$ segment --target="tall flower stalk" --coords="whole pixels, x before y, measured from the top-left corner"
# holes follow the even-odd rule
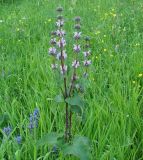
[[[66,46],[66,42],[65,37],[66,33],[64,29],[63,30],[64,24],[65,23],[62,14],[63,9],[60,6],[57,10],[58,14],[56,24],[57,30],[51,33],[51,36],[52,38],[50,42],[51,46],[49,49],[49,56],[50,54],[53,58],[51,66],[51,67],[54,71],[55,69],[59,71],[63,80],[63,83],[62,92],[65,102],[65,140],[66,142],[70,140],[72,136],[71,130],[72,128],[72,111],[70,106],[69,108],[69,103],[65,100],[68,100],[66,99],[73,96],[76,83],[77,80],[79,75],[77,73],[78,68],[81,66],[80,62],[79,55],[81,51],[81,46],[80,41],[81,37],[81,33],[80,31],[81,27],[80,23],[81,19],[80,17],[76,17],[75,20],[75,27],[74,25],[75,30],[73,35],[74,41],[75,42],[73,46],[73,60],[70,65],[67,66],[66,61],[69,55],[67,57]],[[68,85],[68,77],[67,70],[68,70],[70,69],[72,70],[72,74],[70,79],[70,83]],[[91,61],[89,59],[85,59],[84,62],[84,64],[85,68],[90,65]],[[86,40],[86,48],[89,41],[90,40]],[[87,73],[87,69],[86,68],[85,73]],[[84,52],[85,57],[87,57]],[[57,63],[58,60],[58,64]]]

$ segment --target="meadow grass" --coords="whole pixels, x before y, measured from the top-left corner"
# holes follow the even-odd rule
[[[91,140],[91,160],[143,160],[143,90],[143,25],[142,21],[143,17],[143,5],[142,0],[54,0],[22,0],[12,1],[2,1],[0,7],[0,115],[7,114],[8,116],[0,126],[0,131],[4,127],[8,125],[12,126],[12,132],[9,139],[4,141],[2,133],[0,133],[0,159],[5,160],[29,160],[44,159],[42,160],[52,159],[49,155],[48,143],[45,147],[36,148],[35,142],[46,133],[54,131],[60,132],[64,131],[64,105],[55,103],[54,98],[59,92],[56,81],[57,80],[50,68],[51,60],[48,55],[49,42],[50,38],[49,33],[53,30],[56,15],[55,10],[60,3],[64,10],[64,15],[67,22],[65,27],[68,31],[67,40],[72,42],[73,22],[72,18],[78,15],[82,17],[82,30],[84,34],[91,36],[92,52],[92,64],[87,91],[85,94],[85,99],[88,105],[86,112],[86,117],[85,124],[81,124],[81,118],[75,115],[72,132],[75,134],[86,136]],[[28,127],[29,116],[33,111],[36,106],[40,109],[40,119],[39,126],[36,130],[34,136],[30,135]],[[22,136],[22,144],[18,145],[15,141],[15,137],[18,133]],[[72,54],[72,50],[69,44],[68,49],[68,54]],[[74,157],[68,157],[64,159],[74,160]],[[63,155],[61,154],[58,159],[63,160]]]

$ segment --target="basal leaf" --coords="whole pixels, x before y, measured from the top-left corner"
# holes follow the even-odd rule
[[[49,144],[47,145],[56,145],[58,143],[58,139],[64,135],[61,133],[62,134],[53,132],[51,133],[49,133],[45,135],[39,140],[38,139],[37,146],[41,146]]]
[[[73,155],[77,157],[81,160],[89,160],[90,158],[90,144],[88,138],[84,137],[75,137],[73,141],[73,144],[69,145],[65,145],[64,149],[63,150],[65,156],[68,155]]]

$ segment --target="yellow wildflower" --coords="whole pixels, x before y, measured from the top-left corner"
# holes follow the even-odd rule
[[[138,76],[138,77],[142,77],[143,75],[141,72]]]
[[[48,19],[48,22],[51,22],[51,19]]]

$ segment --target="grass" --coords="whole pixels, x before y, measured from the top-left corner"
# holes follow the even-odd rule
[[[2,141],[2,133],[0,133],[0,159],[7,160],[34,160],[39,159],[48,160],[48,145],[39,149],[36,148],[35,141],[48,132],[56,131],[60,132],[64,130],[64,106],[56,104],[53,99],[59,92],[54,75],[51,71],[50,66],[51,61],[47,53],[49,46],[49,42],[50,38],[49,34],[53,29],[55,18],[55,9],[60,3],[64,8],[64,15],[67,21],[65,28],[69,31],[66,38],[71,41],[73,21],[70,19],[79,14],[82,18],[82,30],[84,34],[91,36],[92,52],[92,71],[90,72],[88,88],[85,94],[85,98],[88,104],[88,108],[86,111],[86,122],[82,126],[80,117],[75,116],[73,124],[73,134],[88,136],[92,143],[92,147],[91,160],[143,160],[143,97],[143,45],[142,41],[143,37],[143,5],[142,0],[86,0],[60,0],[58,5],[57,0],[36,0],[7,1],[2,1],[0,7],[0,107],[0,115],[7,113],[8,117],[2,125],[0,125],[0,129],[8,125],[12,126],[13,131],[9,140]],[[31,136],[27,128],[30,112],[31,114],[37,105],[40,110],[40,120],[39,127],[36,131],[35,137]],[[17,144],[14,139],[17,134],[21,135],[23,140],[21,145]],[[59,160],[64,160],[63,155],[60,155]],[[70,55],[73,52],[68,48]],[[77,159],[72,157],[67,159]]]

